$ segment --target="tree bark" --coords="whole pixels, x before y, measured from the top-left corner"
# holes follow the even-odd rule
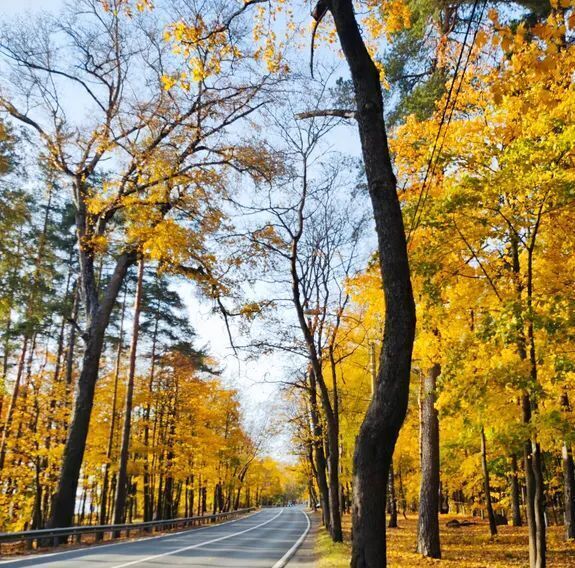
[[[18,364],[16,377],[14,386],[3,427],[2,436],[0,443],[0,471],[3,469],[7,450],[7,444],[10,433],[18,399],[25,363],[29,340],[28,335],[25,335]]]
[[[118,389],[123,347],[124,325],[127,289],[125,289],[122,303],[119,334],[114,373],[114,380],[112,404],[110,420],[110,428],[108,436],[108,440],[102,487],[99,524],[103,525],[107,524],[109,514],[107,505],[108,503],[109,483],[110,469],[115,437],[116,428]],[[99,533],[96,538],[99,540],[103,539],[103,533]]]
[[[441,553],[439,529],[440,467],[439,444],[439,424],[438,413],[435,407],[435,395],[437,379],[441,371],[440,364],[435,364],[422,379],[420,401],[420,429],[421,480],[419,506],[417,544],[417,551],[424,556],[432,558],[441,558]]]
[[[537,387],[538,381],[534,329],[532,318],[533,284],[533,253],[538,225],[532,234],[530,243],[527,247],[527,263],[526,286],[522,282],[519,248],[519,239],[511,226],[511,243],[512,266],[515,282],[518,328],[517,351],[521,360],[530,362],[530,377],[531,389],[525,389],[521,396],[522,420],[527,427],[531,424],[533,411],[537,406],[532,399],[530,391]],[[536,439],[532,438],[524,441],[524,463],[526,483],[526,514],[528,527],[530,568],[546,568],[546,533],[544,509],[544,488],[541,458],[539,445]],[[526,290],[526,318],[522,306],[522,297]]]
[[[323,429],[321,424],[317,400],[317,389],[314,371],[310,368],[308,375],[309,383],[310,411],[312,426],[313,440],[313,444],[315,452],[315,461],[318,489],[319,489],[322,512],[323,523],[327,530],[330,531],[331,525],[329,490],[326,472],[327,465],[324,451],[323,436]]]
[[[397,501],[395,487],[395,479],[393,463],[392,461],[390,468],[389,477],[389,512],[390,516],[389,521],[388,528],[398,528]]]
[[[484,485],[485,500],[488,516],[491,537],[497,535],[497,525],[495,515],[492,504],[491,494],[490,479],[487,458],[486,440],[484,427],[482,425],[480,433],[481,437],[481,457]]]
[[[155,374],[157,340],[159,325],[159,307],[156,306],[154,317],[155,318],[152,339],[151,357],[150,368],[148,383],[148,399],[146,403],[144,415],[144,446],[146,453],[144,461],[144,473],[143,477],[144,489],[144,521],[151,521],[153,516],[153,496],[154,494],[149,460],[150,448],[150,422]]]
[[[126,514],[126,503],[128,488],[128,478],[127,471],[131,430],[131,421],[133,398],[136,360],[138,344],[140,324],[141,303],[144,271],[144,259],[140,258],[138,270],[136,289],[134,303],[134,310],[132,336],[130,349],[128,378],[124,412],[124,421],[122,435],[120,458],[114,516],[114,524],[120,524],[125,522]]]
[[[566,540],[575,539],[575,477],[574,462],[571,448],[564,440],[562,448],[562,458],[564,478],[564,516],[565,536]]]
[[[115,301],[128,269],[134,260],[134,253],[123,253],[117,260],[115,269],[105,292],[103,300],[99,303],[93,269],[93,262],[85,258],[87,255],[81,251],[79,255],[82,275],[82,285],[87,315],[87,327],[84,335],[85,345],[80,375],[78,381],[72,419],[65,445],[57,491],[55,495],[50,526],[54,528],[71,526],[73,522],[77,487],[85,450],[94,398],[95,387],[99,372],[99,366],[103,345],[104,336]]]
[[[405,232],[387,140],[383,111],[383,100],[379,72],[366,48],[355,17],[352,0],[331,0],[324,4],[332,13],[342,49],[349,66],[354,86],[358,125],[369,193],[371,198],[378,240],[379,259],[386,305],[385,322],[376,393],[368,409],[357,440],[354,458],[354,489],[352,559],[352,568],[373,568],[386,566],[386,517],[385,510],[387,481],[395,443],[407,411],[412,352],[415,329],[415,309],[410,277]]]
[[[513,526],[522,526],[522,521],[520,503],[520,491],[518,475],[517,457],[514,453],[511,458],[512,464],[511,487],[512,509]]]

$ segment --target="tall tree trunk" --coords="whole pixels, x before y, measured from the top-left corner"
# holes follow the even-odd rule
[[[417,551],[424,556],[434,558],[441,558],[439,527],[440,465],[439,446],[439,424],[438,413],[435,407],[435,395],[437,379],[441,371],[440,364],[435,364],[422,378],[420,401],[420,438],[421,478],[418,521]]]
[[[331,527],[331,534],[333,542],[343,542],[343,536],[341,514],[340,483],[339,480],[340,460],[339,435],[340,430],[339,417],[339,395],[337,379],[337,366],[334,351],[334,347],[336,336],[339,326],[340,316],[338,316],[338,321],[332,334],[329,346],[329,357],[332,381],[332,391],[333,403],[325,408],[327,420],[329,426],[328,430],[330,454],[329,455],[329,480]]]
[[[481,458],[483,475],[485,499],[488,516],[491,537],[497,535],[497,525],[495,515],[492,504],[491,494],[490,479],[487,458],[486,440],[484,428],[482,425],[480,433],[481,437]]]
[[[390,467],[389,478],[389,512],[390,516],[389,521],[388,528],[397,528],[398,524],[397,505],[397,501],[395,489],[395,480],[393,462]]]
[[[148,399],[146,403],[144,414],[144,432],[143,439],[145,451],[143,482],[144,486],[144,521],[151,521],[153,516],[153,497],[154,493],[152,484],[149,459],[150,451],[149,445],[150,441],[150,422],[153,390],[155,375],[156,353],[157,341],[159,325],[159,305],[156,305],[154,317],[154,328],[152,338],[151,358],[148,385]]]
[[[533,411],[536,407],[531,395],[532,390],[537,388],[538,381],[534,331],[532,316],[533,284],[533,253],[537,231],[533,232],[530,243],[527,249],[527,264],[526,287],[521,274],[519,247],[519,238],[511,226],[511,243],[512,266],[515,281],[516,303],[516,313],[518,324],[517,352],[521,360],[526,361],[530,364],[530,389],[525,389],[521,396],[522,418],[523,422],[528,428],[531,424]],[[544,495],[543,476],[540,449],[535,437],[524,441],[524,463],[526,483],[526,514],[528,527],[530,568],[546,568],[546,533],[544,507]],[[522,307],[523,295],[526,291],[526,316]]]
[[[76,339],[76,327],[71,322],[69,332],[67,349],[66,350],[66,365],[65,382],[68,388],[70,388],[73,382],[73,374]],[[72,312],[71,313],[71,318],[72,322],[77,321],[80,301],[80,290],[77,282],[74,289]]]
[[[564,440],[562,448],[562,457],[564,480],[564,515],[565,537],[568,540],[575,538],[575,477],[574,462],[571,447]]]
[[[123,294],[118,342],[114,372],[113,392],[111,413],[110,420],[110,428],[108,436],[108,440],[102,485],[100,512],[99,524],[103,525],[107,524],[109,515],[108,508],[108,500],[110,469],[116,429],[118,394],[118,390],[123,347],[124,325],[127,290],[127,286]],[[103,538],[103,532],[96,536],[99,539]]]
[[[317,481],[320,494],[320,498],[322,510],[322,517],[324,525],[329,532],[331,525],[329,491],[326,473],[326,461],[323,442],[323,429],[321,424],[317,400],[317,389],[314,371],[310,368],[308,375],[309,383],[310,411],[313,435],[313,442],[315,453],[315,460],[317,475]]]
[[[383,111],[383,100],[379,72],[367,50],[356,21],[352,0],[321,0],[318,5],[321,10],[329,9],[333,16],[338,36],[352,76],[357,108],[357,118],[368,187],[372,203],[378,241],[379,259],[386,305],[385,322],[376,393],[368,409],[357,440],[354,458],[354,491],[352,557],[352,568],[372,568],[386,566],[386,489],[394,447],[407,410],[412,351],[415,331],[415,309],[410,277],[405,232],[387,140]]]
[[[0,445],[0,470],[3,470],[5,459],[7,448],[7,444],[10,433],[18,399],[24,369],[29,338],[25,335],[18,363],[17,372],[14,386],[3,427]]]
[[[114,516],[114,522],[119,525],[125,521],[126,513],[126,502],[128,487],[127,465],[128,465],[131,425],[135,371],[140,324],[141,301],[143,284],[144,270],[144,260],[142,256],[139,262],[134,307],[133,325],[129,359],[129,366],[124,413],[124,420],[122,436],[120,459],[116,496]]]
[[[87,316],[87,325],[84,333],[85,345],[80,374],[77,385],[72,419],[64,450],[58,487],[54,500],[50,524],[52,528],[71,526],[73,521],[77,488],[85,450],[94,398],[95,388],[99,372],[99,365],[103,347],[104,335],[119,291],[129,267],[134,261],[134,253],[122,253],[118,259],[113,273],[100,302],[95,282],[93,267],[93,260],[87,252],[81,250],[79,255],[82,278],[82,286]],[[86,233],[79,228],[79,235]]]
[[[511,458],[512,467],[511,482],[512,513],[513,523],[514,526],[522,526],[522,521],[520,503],[520,490],[518,474],[517,456],[514,453]]]

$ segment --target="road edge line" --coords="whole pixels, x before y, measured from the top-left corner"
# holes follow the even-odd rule
[[[311,526],[311,522],[309,516],[306,511],[300,510],[304,515],[306,519],[307,523],[307,527],[302,534],[294,544],[281,559],[272,566],[272,568],[284,568],[293,557],[307,536],[310,530]]]

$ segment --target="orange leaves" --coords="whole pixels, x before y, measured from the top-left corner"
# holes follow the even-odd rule
[[[390,40],[394,34],[410,27],[411,23],[411,11],[408,4],[405,0],[370,0],[367,4],[371,11],[365,18],[364,23],[372,39],[381,39],[382,36],[386,36]]]

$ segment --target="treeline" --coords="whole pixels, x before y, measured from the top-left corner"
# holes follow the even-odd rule
[[[285,472],[272,460],[258,457],[260,440],[251,439],[244,427],[236,391],[222,386],[215,361],[193,346],[196,340],[181,297],[174,289],[176,282],[151,264],[140,271],[129,271],[120,291],[105,340],[79,488],[75,522],[81,524],[101,524],[191,516],[274,503],[285,494]],[[4,531],[43,528],[49,520],[71,416],[81,357],[84,350],[78,327],[82,325],[71,207],[54,181],[44,176],[29,178],[31,189],[18,189],[17,183],[22,170],[18,160],[19,142],[14,133],[5,133],[12,153],[3,155],[7,167],[1,182],[2,234],[2,436],[0,451],[0,523]],[[122,461],[122,444],[128,415],[131,419],[126,467],[126,497],[118,510],[118,482]],[[104,282],[109,278],[109,267],[103,258],[97,277]],[[127,389],[133,390],[128,402]]]
[[[3,120],[0,124],[0,320],[2,381],[0,385],[0,522],[4,530],[157,519],[224,511],[287,499],[286,468],[262,457],[263,436],[247,433],[236,392],[224,386],[218,376],[218,364],[197,346],[179,289],[185,278],[217,307],[234,286],[229,272],[242,260],[223,247],[214,250],[215,237],[231,229],[223,209],[233,171],[262,180],[270,173],[254,140],[243,141],[232,127],[260,108],[260,92],[271,78],[255,72],[239,49],[247,31],[231,29],[237,48],[227,52],[216,42],[204,54],[218,71],[214,79],[189,80],[164,33],[176,19],[171,2],[150,12],[123,1],[84,0],[64,7],[62,13],[4,22],[0,30],[3,75],[11,93],[0,98]],[[191,21],[206,20],[208,13],[189,4],[185,16]],[[178,77],[178,88],[170,90],[169,77]]]

